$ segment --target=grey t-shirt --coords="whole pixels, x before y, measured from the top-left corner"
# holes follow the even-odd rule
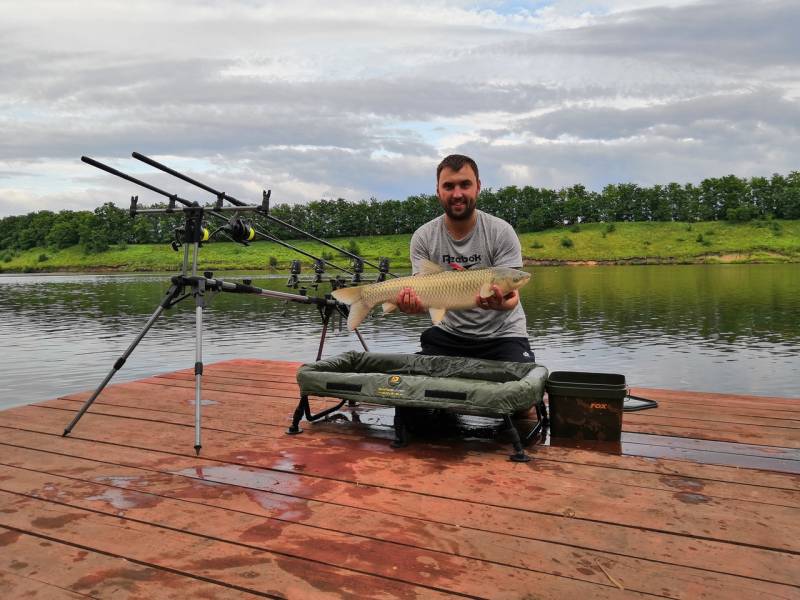
[[[411,261],[414,274],[419,273],[421,260],[426,259],[450,269],[450,263],[457,263],[465,268],[500,267],[522,268],[522,255],[520,242],[512,227],[506,221],[476,209],[477,217],[476,227],[465,238],[458,240],[453,239],[447,230],[443,215],[423,225],[413,234],[411,242]],[[525,315],[521,303],[509,311],[488,310],[479,308],[448,311],[444,319],[438,326],[451,333],[468,337],[528,337]]]

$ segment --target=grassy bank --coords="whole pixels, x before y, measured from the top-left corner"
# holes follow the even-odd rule
[[[683,223],[595,223],[520,235],[524,259],[531,264],[593,263],[677,263],[728,262],[800,262],[800,220],[740,223],[717,222]],[[173,271],[179,268],[183,254],[163,245],[132,245],[114,248],[100,254],[85,254],[78,246],[57,251],[39,247],[19,253],[0,252],[0,272],[113,271]],[[209,270],[267,270],[271,264],[275,270],[285,271],[292,260],[300,258],[307,269],[311,261],[293,251],[271,242],[258,242],[246,248],[232,243],[215,242],[204,246],[201,252],[201,268]],[[353,240],[364,257],[375,262],[382,256],[389,257],[392,270],[408,270],[410,235],[360,237]],[[321,256],[344,266],[347,262],[341,255],[319,243],[291,239],[291,244],[317,256]],[[351,238],[329,240],[340,247],[349,247]]]

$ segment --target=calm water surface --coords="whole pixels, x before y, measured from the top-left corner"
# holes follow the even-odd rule
[[[622,373],[633,386],[800,397],[800,265],[691,265],[671,266],[543,267],[534,269],[533,281],[523,289],[523,300],[536,359],[551,370],[578,370]],[[169,284],[168,275],[34,275],[30,276],[0,276],[0,333],[3,341],[0,365],[0,408],[28,403],[96,387],[153,313]],[[233,358],[253,358],[313,361],[322,327],[315,307],[243,295],[223,294],[215,297],[204,319],[203,361],[207,363]],[[163,314],[113,381],[124,381],[194,365],[194,304],[189,298]],[[418,335],[430,323],[420,316],[391,315],[372,318],[361,327],[371,351],[411,352],[418,350]],[[325,356],[361,347],[355,337],[343,331],[327,337]],[[255,278],[254,285],[285,291],[285,278]]]

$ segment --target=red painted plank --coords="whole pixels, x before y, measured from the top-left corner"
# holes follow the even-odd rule
[[[375,534],[369,524],[377,519],[391,540],[415,545],[426,539],[433,549],[449,550],[466,555],[476,551],[481,559],[486,547],[507,548],[523,557],[529,554],[524,540],[535,540],[618,555],[694,567],[795,585],[800,584],[800,572],[797,555],[596,522],[589,522],[564,515],[522,511],[468,501],[457,501],[409,492],[314,478],[150,451],[97,444],[40,434],[7,431],[3,438],[28,447],[45,446],[56,455],[38,453],[30,468],[53,468],[69,453],[101,461],[97,467],[76,466],[64,472],[71,476],[89,477],[96,481],[203,502],[237,510],[330,528],[331,521],[359,535]],[[469,536],[469,542],[450,542],[454,532]],[[32,460],[23,454],[21,459],[8,461],[23,467]],[[522,545],[509,543],[508,535],[522,539]],[[494,534],[500,534],[505,540],[498,543]]]
[[[123,558],[105,555],[83,548],[60,543],[47,537],[37,537],[22,532],[0,528],[0,590],[4,599],[27,598],[46,600],[109,597],[120,599],[182,600],[188,598],[230,600],[260,597],[248,593],[132,562]]]
[[[84,546],[100,552],[122,557],[146,565],[170,570],[181,575],[268,596],[307,598],[442,598],[450,595],[432,589],[412,586],[396,581],[280,555],[243,545],[216,540],[120,518],[103,515],[42,500],[0,492],[0,503],[6,510],[0,514],[0,525],[52,539],[67,544]],[[592,589],[600,586],[587,586]]]
[[[694,598],[700,589],[721,596],[746,588],[756,595],[779,595],[791,589],[784,586],[656,563],[601,555],[551,544],[527,544],[534,554],[525,553],[517,559],[510,553],[487,548],[488,556],[483,560],[386,540],[276,519],[167,498],[162,495],[135,491],[130,489],[73,481],[52,475],[6,470],[1,473],[17,475],[1,485],[15,487],[15,493],[55,499],[71,507],[82,508],[218,539],[223,539],[318,562],[375,574],[417,585],[430,586],[466,595],[482,597],[515,597],[527,590],[536,589],[540,597],[557,597],[568,589],[570,593],[604,597],[612,590],[596,589],[585,584],[595,584],[601,588],[613,587],[603,569],[607,571],[628,590],[678,597]],[[300,505],[284,500],[285,514],[302,512]],[[460,531],[448,535],[451,542],[462,545]],[[509,565],[495,558],[510,559],[523,563],[523,567]],[[216,491],[221,496],[233,491],[227,487]],[[557,570],[559,575],[543,572],[543,567]]]
[[[604,483],[592,483],[592,494],[586,494],[584,482],[536,471],[536,462],[512,465],[499,455],[470,455],[456,448],[411,447],[398,452],[387,447],[385,443],[339,439],[328,436],[305,434],[301,437],[270,438],[208,430],[205,437],[204,456],[222,461],[287,472],[296,472],[323,478],[350,481],[393,489],[402,489],[454,499],[480,499],[487,504],[559,514],[566,510],[582,518],[681,534],[794,551],[800,550],[800,515],[796,509],[727,499],[712,498],[700,492],[666,491]],[[86,414],[79,437],[108,442],[133,441],[137,446],[180,453],[192,452],[190,444],[181,440],[189,428],[161,423],[149,423],[144,437],[136,420]],[[56,427],[60,421],[49,414],[58,411],[26,407],[37,414],[36,424],[30,427]],[[625,511],[609,511],[609,506],[625,506]]]

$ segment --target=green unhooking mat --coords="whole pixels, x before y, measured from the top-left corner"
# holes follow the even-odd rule
[[[299,424],[304,415],[308,421],[315,421],[337,411],[347,400],[396,406],[394,424],[396,437],[392,447],[405,447],[408,443],[407,420],[410,411],[417,409],[444,409],[457,413],[503,418],[506,429],[510,432],[514,453],[510,455],[511,460],[520,462],[530,460],[524,451],[519,433],[510,418],[513,413],[536,408],[538,423],[525,438],[526,442],[546,428],[547,415],[543,400],[544,385],[549,373],[544,366],[533,363],[515,363],[455,357],[359,352],[351,351],[326,360],[301,366],[297,373],[301,398],[287,433],[294,435],[302,432]],[[342,403],[316,414],[311,413],[309,395],[340,398]]]
[[[304,365],[298,370],[297,379],[302,395],[331,396],[343,399],[397,406],[446,409],[459,413],[481,415],[509,415],[520,410],[527,410],[541,403],[548,371],[544,366],[533,363],[517,363],[454,357],[407,354],[367,353],[351,351],[323,361]]]

